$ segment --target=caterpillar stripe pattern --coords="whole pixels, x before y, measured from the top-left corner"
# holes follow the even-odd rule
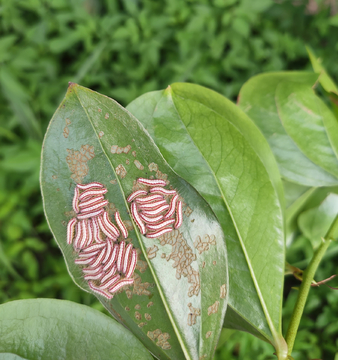
[[[115,213],[116,226],[111,220],[105,209],[109,202],[104,199],[104,194],[107,193],[107,189],[99,181],[87,184],[78,184],[75,188],[72,204],[74,210],[77,215],[68,222],[67,231],[67,243],[72,244],[79,257],[74,262],[83,267],[84,278],[92,290],[110,300],[118,290],[127,285],[132,285],[134,280],[133,275],[137,261],[137,254],[131,243],[127,245],[123,239],[128,238],[128,231],[121,218],[119,212]],[[141,192],[137,195],[145,194]]]
[[[132,193],[128,196],[127,201],[131,203],[130,211],[132,216],[140,231],[144,235],[149,238],[156,238],[162,235],[180,227],[183,221],[182,206],[182,201],[179,200],[179,196],[176,190],[170,190],[163,188],[166,184],[165,180],[138,178],[137,182],[147,186],[150,190],[138,190]]]

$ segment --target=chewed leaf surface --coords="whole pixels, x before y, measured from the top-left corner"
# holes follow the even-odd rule
[[[227,303],[227,258],[223,232],[214,214],[209,206],[193,187],[173,172],[146,131],[136,118],[113,100],[75,84],[71,84],[65,98],[54,115],[45,137],[42,159],[41,182],[45,211],[52,232],[63,254],[70,273],[76,283],[86,291],[92,292],[83,276],[82,267],[73,263],[79,254],[72,246],[67,244],[67,222],[76,216],[72,208],[74,189],[77,183],[87,184],[96,181],[102,183],[108,191],[104,196],[109,202],[105,209],[113,223],[115,211],[119,211],[122,220],[128,229],[127,243],[132,243],[138,254],[137,266],[133,276],[134,284],[123,288],[110,300],[96,294],[108,311],[131,330],[155,356],[164,359],[187,359],[211,358],[222,326]],[[130,204],[126,200],[132,192],[145,186],[136,182],[138,178],[166,180],[166,189],[176,189],[183,206],[183,222],[179,228],[156,238],[149,238],[141,234],[131,214]]]

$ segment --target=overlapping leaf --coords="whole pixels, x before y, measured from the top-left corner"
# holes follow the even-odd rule
[[[319,206],[309,209],[305,211],[299,216],[298,221],[299,227],[302,232],[311,242],[314,248],[318,247],[321,242],[321,238],[325,236],[330,227],[338,213],[338,195],[333,193],[332,193],[327,196]],[[334,238],[338,237],[338,231],[333,236]]]
[[[269,143],[278,163],[280,171],[284,179],[306,186],[330,186],[338,184],[335,170],[328,166],[335,162],[337,142],[336,126],[333,116],[322,101],[315,95],[311,89],[317,78],[317,74],[293,72],[282,72],[258,75],[250,79],[241,89],[238,102],[240,107],[247,113],[260,129]],[[321,143],[317,143],[317,134],[324,138]],[[300,128],[300,121],[303,122]],[[320,129],[316,128],[320,124]]]
[[[115,359],[128,360],[132,359],[139,360],[151,360],[152,356],[136,337],[121,325],[107,316],[92,308],[67,301],[48,299],[36,299],[9,302],[0,306],[0,359],[12,360],[27,359],[42,359],[46,360],[63,359],[71,360],[86,359],[96,359],[105,360]]]
[[[320,83],[325,90],[325,91],[329,93],[331,92],[337,94],[338,94],[338,88],[332,79],[323,66],[321,62],[322,62],[321,59],[317,58],[312,50],[308,47],[307,46],[307,50],[314,72],[318,73],[319,75],[319,79],[318,79]]]
[[[63,253],[70,273],[77,284],[87,291],[91,291],[82,275],[80,267],[74,263],[77,253],[66,242],[66,227],[68,220],[74,216],[71,203],[76,182],[86,183],[97,181],[103,183],[108,190],[106,198],[110,203],[109,209],[111,216],[118,209],[124,221],[130,221],[129,241],[141,251],[134,278],[134,286],[116,296],[110,301],[98,296],[105,307],[140,339],[153,354],[162,359],[197,359],[202,356],[211,359],[222,326],[227,300],[227,262],[223,232],[214,214],[206,202],[187,182],[176,175],[162,157],[156,146],[137,119],[113,100],[75,84],[70,84],[67,94],[51,121],[45,138],[42,160],[41,182],[45,211],[51,230]],[[185,201],[183,226],[162,239],[149,239],[141,235],[130,217],[126,198],[132,192],[137,178],[142,177],[148,178],[153,177],[166,178]],[[207,238],[214,239],[203,251],[198,251],[196,240]],[[118,147],[126,151],[110,151]]]
[[[133,101],[127,108],[142,122],[157,144],[165,158],[177,173],[194,185],[213,208],[221,224],[227,239],[230,289],[229,304],[225,321],[225,326],[250,332],[273,343],[278,338],[281,326],[281,310],[284,264],[284,247],[283,218],[281,206],[283,195],[277,167],[267,143],[250,119],[236,106],[219,94],[197,85],[176,83],[165,90],[146,94]]]

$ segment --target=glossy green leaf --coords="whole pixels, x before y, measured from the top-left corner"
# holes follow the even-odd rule
[[[67,301],[51,299],[34,299],[13,301],[0,306],[0,359],[13,360],[23,359],[36,360],[41,359],[46,360],[65,359],[63,360],[93,359],[108,360],[115,359],[128,360],[132,359],[151,360],[152,356],[137,338],[120,324],[107,316],[92,308]]]
[[[226,236],[228,252],[230,291],[225,326],[250,332],[273,343],[280,329],[284,265],[284,247],[283,218],[279,195],[283,196],[278,170],[272,154],[266,141],[252,122],[238,107],[219,94],[200,86],[189,84],[175,83],[163,91],[154,92],[143,95],[128,105],[128,109],[144,124],[166,159],[176,172],[196,187],[196,188],[209,203],[218,217]]]
[[[325,236],[331,225],[338,213],[338,195],[331,193],[327,197],[318,207],[312,208],[305,211],[300,215],[298,219],[298,223],[299,227],[302,232],[311,242],[314,248],[320,245],[321,241],[321,238]],[[338,238],[338,231],[334,236],[334,238]]]
[[[306,47],[309,56],[314,72],[318,73],[319,74],[319,78],[318,79],[323,88],[329,93],[332,92],[336,94],[338,94],[338,88],[332,79],[328,74],[325,69],[322,65],[322,63],[321,59],[316,57],[313,51],[308,47]]]
[[[279,115],[285,130],[297,145],[300,150],[314,163],[320,166],[328,172],[338,177],[338,123],[333,114],[320,98],[316,96],[312,88],[305,84],[299,84],[291,82],[283,82],[278,85],[276,92],[276,102]]]
[[[310,87],[316,82],[317,74],[296,72],[281,72],[279,73],[270,73],[258,75],[250,79],[241,89],[238,101],[239,106],[246,112],[259,128],[268,141],[277,161],[282,177],[287,180],[301,185],[310,186],[332,186],[338,184],[338,179],[321,167],[317,165],[306,156],[288,134],[284,128],[277,108],[276,99],[276,93],[280,84],[284,82],[288,83],[303,84]]]
[[[75,182],[87,183],[97,181],[103,183],[108,190],[106,198],[110,203],[111,216],[118,209],[124,222],[130,220],[129,237],[135,247],[139,249],[140,255],[134,276],[135,282],[133,286],[117,295],[110,302],[98,295],[99,299],[108,310],[137,336],[153,354],[162,359],[198,359],[201,355],[211,359],[221,330],[227,302],[227,285],[227,268],[226,251],[223,232],[212,210],[201,196],[184,180],[177,176],[165,161],[154,143],[137,119],[113,100],[75,84],[71,84],[65,98],[53,117],[45,137],[42,161],[41,182],[45,211],[51,230],[63,253],[69,270],[75,282],[86,291],[90,291],[79,266],[74,263],[77,253],[66,242],[66,227],[68,220],[75,215],[71,209]],[[166,178],[178,192],[185,203],[183,223],[179,229],[158,239],[150,239],[141,235],[131,219],[126,198],[135,189],[136,179],[140,177],[150,178],[151,176]],[[200,252],[197,242],[200,238],[204,242],[210,239],[210,245]],[[118,146],[126,151],[114,151]]]

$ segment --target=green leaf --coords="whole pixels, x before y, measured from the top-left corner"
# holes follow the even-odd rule
[[[330,186],[338,184],[338,179],[310,160],[301,150],[285,130],[282,123],[277,109],[276,100],[276,94],[278,86],[283,82],[289,82],[305,84],[311,87],[315,82],[317,78],[317,74],[296,72],[282,72],[278,73],[270,73],[258,75],[250,79],[241,89],[238,101],[239,106],[246,112],[259,128],[268,141],[277,161],[281,174],[284,179],[301,185],[310,186]]]
[[[283,181],[284,192],[286,201],[286,209],[285,213],[286,225],[286,246],[290,245],[293,240],[297,230],[297,218],[304,206],[308,200],[314,193],[316,191],[316,187],[308,187],[285,181]]]
[[[70,84],[67,94],[51,121],[45,138],[42,159],[41,182],[45,211],[51,230],[63,253],[69,270],[75,282],[83,289],[91,291],[82,274],[81,268],[73,263],[78,254],[66,242],[66,224],[76,214],[72,212],[72,201],[75,183],[101,182],[108,190],[106,197],[110,204],[110,215],[118,209],[123,220],[130,223],[129,239],[140,254],[134,277],[135,285],[108,300],[97,295],[102,304],[137,336],[153,354],[162,359],[198,359],[201,355],[211,359],[221,330],[227,302],[226,292],[220,292],[227,287],[227,268],[226,251],[223,232],[212,210],[201,196],[184,180],[178,177],[165,161],[153,141],[136,118],[111,99],[75,84]],[[166,178],[181,196],[185,204],[183,223],[180,228],[158,239],[150,239],[141,235],[129,214],[129,206],[126,199],[135,188],[136,178],[149,177]],[[198,239],[210,240],[210,246],[206,246],[203,253],[196,248]],[[126,151],[116,152],[117,145]],[[188,323],[192,315],[194,321]]]
[[[302,232],[311,242],[314,248],[320,245],[321,241],[321,238],[325,236],[331,225],[338,213],[338,195],[331,193],[326,198],[318,207],[312,208],[305,211],[300,215],[298,219],[298,223],[299,227]],[[334,238],[338,238],[338,232],[334,234]]]
[[[300,150],[313,162],[338,178],[338,123],[334,116],[321,99],[313,92],[312,88],[307,85],[297,83],[291,82],[283,82],[278,85],[276,92],[276,102],[280,118],[285,129],[288,134],[297,145]]]
[[[175,83],[163,91],[152,92],[141,96],[127,107],[144,125],[160,149],[162,154],[176,172],[192,184],[210,204],[219,219],[227,240],[230,288],[229,301],[225,325],[234,328],[246,331],[274,343],[280,332],[280,325],[284,264],[284,249],[283,216],[280,202],[283,196],[278,170],[275,161],[267,143],[250,119],[235,105],[219,94],[200,86],[181,83]]]
[[[123,359],[127,360],[134,359],[144,360],[153,358],[137,338],[121,325],[107,316],[92,308],[67,301],[51,299],[34,299],[13,301],[0,306],[0,358],[13,360],[26,359],[32,360],[37,359],[51,360],[58,359],[76,360],[81,359]]]
[[[18,356],[14,354],[6,353],[0,353],[0,360],[29,360],[27,359],[26,359],[22,357]]]
[[[306,47],[309,56],[314,72],[320,74],[318,79],[323,88],[329,93],[332,92],[336,94],[338,94],[338,88],[332,79],[328,74],[325,69],[322,65],[322,63],[321,59],[316,57],[313,51],[308,47]]]

